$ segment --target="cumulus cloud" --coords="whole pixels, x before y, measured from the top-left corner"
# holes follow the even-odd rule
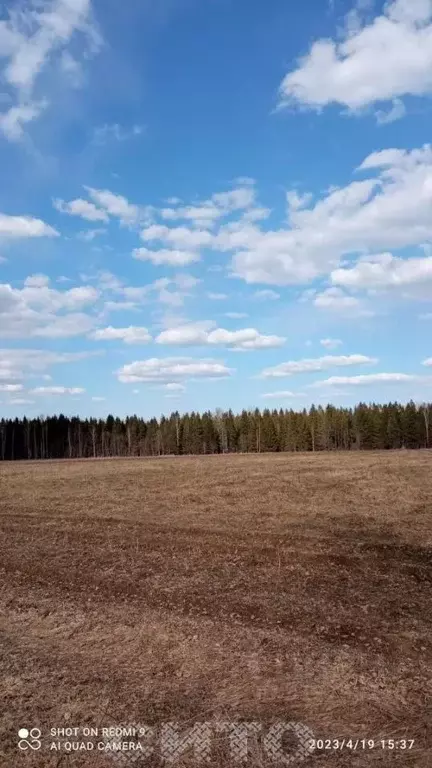
[[[189,274],[179,273],[170,278],[166,277],[160,278],[147,285],[139,286],[128,286],[124,285],[113,276],[105,283],[108,288],[111,284],[110,290],[119,293],[127,302],[141,303],[152,298],[157,300],[160,304],[176,307],[182,306],[186,297],[192,295],[192,289],[199,284],[200,280]]]
[[[92,317],[83,313],[71,313],[66,315],[54,316],[44,325],[35,328],[27,335],[39,338],[51,338],[55,339],[70,338],[86,334],[91,330],[94,325],[95,321]]]
[[[432,358],[427,358],[429,359],[425,359],[422,363],[422,365],[427,366],[432,366]]]
[[[334,349],[341,345],[342,345],[342,341],[339,339],[325,338],[320,341],[320,344],[327,349]]]
[[[124,328],[117,328],[110,326],[95,331],[90,334],[90,338],[97,341],[106,340],[120,340],[127,344],[142,344],[149,343],[152,339],[146,327],[141,327],[131,326]]]
[[[314,372],[332,368],[375,364],[379,361],[375,358],[357,354],[345,356],[324,356],[320,358],[310,359],[304,359],[297,361],[289,361],[276,366],[264,369],[261,374],[261,378],[278,378],[290,376],[296,374]]]
[[[85,187],[93,202],[111,216],[118,218],[124,224],[130,224],[138,221],[143,212],[139,206],[131,203],[123,196],[115,194],[108,190],[101,190],[89,187]]]
[[[374,177],[351,182],[343,188],[333,189],[312,204],[291,211],[289,228],[272,231],[264,231],[255,225],[237,223],[236,227],[220,227],[214,246],[220,250],[233,251],[232,273],[249,283],[288,284],[308,283],[317,277],[338,268],[342,258],[353,254],[378,253],[413,246],[420,246],[432,239],[432,220],[430,214],[432,202],[432,147],[426,144],[423,148],[410,151],[391,149],[373,153],[366,158],[357,171],[372,173]]]
[[[118,379],[124,383],[151,382],[168,382],[172,380],[203,379],[227,377],[233,372],[223,362],[210,359],[196,359],[184,357],[177,358],[153,358],[142,361],[137,361],[124,366],[117,371]]]
[[[254,204],[255,198],[255,191],[252,185],[247,184],[226,192],[214,194],[211,199],[192,205],[173,208],[166,208],[161,210],[161,217],[166,220],[185,220],[191,222],[192,226],[197,227],[206,227],[211,228],[217,220],[234,212],[250,208]]]
[[[370,316],[375,313],[371,310],[366,308],[363,304],[362,300],[357,297],[344,293],[344,291],[337,287],[331,287],[315,295],[313,302],[316,307],[327,310],[340,313],[346,313],[352,316]]]
[[[169,227],[165,225],[153,224],[141,230],[141,239],[146,242],[159,241],[171,247],[182,250],[192,250],[211,246],[215,240],[215,235],[204,229],[199,229],[193,230],[186,227]]]
[[[174,382],[171,382],[164,385],[163,384],[163,389],[169,392],[176,392],[180,393],[185,391],[186,387],[182,384]]]
[[[79,217],[91,222],[100,221],[107,222],[109,218],[106,211],[102,210],[92,203],[83,199],[80,198],[67,202],[60,199],[54,199],[53,202],[54,207],[60,212]]]
[[[271,348],[282,346],[285,342],[285,338],[272,335],[263,335],[253,328],[248,328],[235,331],[231,331],[221,328],[210,330],[203,324],[189,324],[163,331],[156,339],[156,343],[169,345],[188,346],[213,345],[225,346],[234,350],[247,350]]]
[[[432,93],[432,0],[394,0],[385,4],[383,12],[371,21],[362,23],[357,15],[355,28],[348,24],[344,37],[341,41],[322,39],[314,42],[306,56],[299,61],[297,68],[286,75],[280,87],[280,107],[299,105],[319,110],[333,103],[354,112],[358,112],[368,106],[391,102],[392,108],[390,112],[378,111],[378,121],[383,122],[399,118],[404,114],[404,106],[400,99],[406,95],[423,96]]]
[[[144,247],[134,249],[133,253],[133,257],[138,260],[151,262],[155,265],[165,265],[183,267],[181,266],[186,266],[194,262],[199,261],[200,257],[198,253],[190,251],[180,250],[161,249],[159,250],[151,250]]]
[[[124,196],[116,194],[108,190],[102,190],[89,187],[85,187],[88,194],[91,199],[90,201],[80,198],[67,202],[60,199],[54,199],[53,204],[56,209],[61,212],[80,217],[86,220],[94,222],[97,221],[108,222],[110,217],[118,218],[121,224],[127,226],[141,222],[147,222],[151,216],[152,206],[139,206],[128,201]]]
[[[24,283],[25,287],[34,288],[41,288],[48,287],[50,283],[50,279],[48,276],[41,274],[33,274],[35,275],[30,275],[25,279]]]
[[[334,284],[348,288],[372,289],[397,287],[413,285],[418,283],[422,284],[426,281],[432,281],[432,257],[413,257],[404,259],[396,257],[389,253],[385,253],[373,256],[361,258],[353,267],[336,269],[331,274],[331,280]]]
[[[42,275],[36,275],[28,277],[22,289],[13,288],[10,284],[0,284],[0,325],[3,338],[38,337],[65,338],[79,335],[90,331],[95,322],[93,317],[77,311],[89,305],[93,305],[99,296],[99,292],[91,286],[83,286],[61,291],[49,287],[48,278]]]
[[[13,216],[0,213],[0,237],[11,238],[56,237],[59,233],[54,228],[39,219],[28,216]]]

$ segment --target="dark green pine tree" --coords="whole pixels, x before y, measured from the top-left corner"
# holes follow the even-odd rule
[[[402,419],[403,423],[403,443],[404,447],[411,449],[422,447],[424,444],[424,439],[422,417],[416,408],[415,403],[411,400],[404,408]]]

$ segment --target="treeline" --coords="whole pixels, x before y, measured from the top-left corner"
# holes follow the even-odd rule
[[[134,416],[121,420],[110,415],[104,420],[71,418],[62,415],[46,418],[14,420],[2,419],[0,423],[0,460],[5,460],[175,455],[241,452],[245,453],[337,450],[416,449],[431,447],[432,423],[432,404],[417,405],[412,401],[405,405],[394,403],[383,405],[361,403],[354,408],[318,407],[313,406],[308,410],[243,410],[239,415],[229,411],[181,414],[174,412],[168,417],[147,420]]]

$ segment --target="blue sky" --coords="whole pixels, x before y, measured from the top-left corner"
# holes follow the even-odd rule
[[[10,0],[0,8],[0,413],[5,416],[68,413],[95,415],[136,413],[148,417],[176,410],[269,407],[307,408],[311,403],[350,405],[359,401],[432,400],[432,149],[429,145],[432,110],[432,0],[298,2],[250,0],[50,0]]]

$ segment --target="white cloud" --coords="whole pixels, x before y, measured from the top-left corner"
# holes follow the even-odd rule
[[[168,283],[172,282],[181,290],[186,291],[197,286],[201,281],[200,279],[195,277],[192,275],[184,273],[177,273],[172,280],[168,279]]]
[[[239,312],[227,312],[226,311],[225,316],[231,319],[243,319],[249,316],[247,313]]]
[[[158,299],[160,303],[174,307],[181,307],[184,303],[185,293],[177,291],[167,290],[166,288],[162,288],[159,292]]]
[[[375,358],[357,354],[345,356],[325,356],[320,358],[310,359],[304,359],[297,361],[289,361],[270,368],[264,369],[261,374],[261,378],[277,378],[290,376],[294,374],[306,373],[319,371],[337,367],[343,367],[375,364],[379,361]]]
[[[432,366],[432,358],[427,358],[429,359],[425,359],[422,363],[422,365],[427,366]]]
[[[0,325],[3,338],[36,337],[49,337],[56,338],[76,336],[90,331],[95,322],[93,318],[76,311],[86,306],[93,305],[99,296],[98,290],[90,286],[83,286],[63,291],[50,288],[46,276],[36,275],[28,277],[22,289],[17,289],[8,284],[0,284]],[[63,312],[69,314],[57,314]]]
[[[277,284],[305,283],[326,272],[336,268],[343,256],[359,253],[382,251],[427,243],[432,237],[432,221],[429,213],[432,200],[432,148],[427,145],[420,149],[409,151],[391,149],[369,155],[360,166],[359,171],[373,170],[378,175],[374,178],[353,182],[342,188],[333,190],[309,207],[291,211],[291,228],[264,232],[252,225],[233,229],[222,228],[217,237],[219,248],[236,251],[233,260],[233,273],[251,283],[262,282]]]
[[[103,306],[103,310],[107,313],[119,311],[132,311],[137,310],[137,303],[130,301],[106,301]]]
[[[70,338],[86,334],[91,330],[94,325],[95,321],[92,317],[82,313],[71,313],[66,315],[53,317],[46,325],[34,328],[35,329],[28,335],[41,338]]]
[[[78,88],[83,84],[84,78],[83,68],[81,62],[77,61],[68,51],[64,51],[61,56],[60,61],[60,69],[67,76],[70,83],[73,87]]]
[[[390,252],[374,256],[361,258],[352,268],[338,268],[331,273],[331,279],[334,284],[350,288],[358,288],[369,289],[399,287],[412,285],[418,283],[422,284],[426,281],[432,281],[432,256],[426,257],[401,259],[393,256]]]
[[[200,324],[191,324],[187,325],[171,328],[161,332],[155,339],[156,343],[166,345],[190,346],[199,345],[204,345],[207,343],[208,333]]]
[[[0,129],[9,141],[19,141],[24,136],[24,126],[29,123],[38,118],[41,113],[43,112],[47,105],[47,101],[42,101],[29,104],[22,104],[11,107],[6,113],[0,113]]]
[[[0,115],[0,128],[9,140],[19,140],[23,134],[23,126],[35,119],[48,107],[49,99],[35,100],[34,93],[43,73],[51,66],[51,76],[62,74],[70,78],[74,74],[73,84],[77,85],[77,73],[80,66],[67,49],[68,44],[80,33],[81,39],[82,60],[97,50],[101,42],[99,35],[91,19],[91,0],[24,0],[7,11],[4,18],[0,22],[0,54],[6,61],[1,73],[2,79],[15,93],[16,100],[8,110]]]
[[[137,361],[122,367],[117,373],[119,380],[124,383],[149,382],[169,382],[174,379],[204,379],[226,377],[232,373],[232,369],[228,368],[224,363],[210,359],[196,359],[184,357],[166,359],[153,358],[142,361]]]
[[[34,288],[44,288],[49,286],[50,280],[48,276],[41,274],[35,274],[27,277],[24,282],[25,287]]]
[[[124,224],[129,224],[137,222],[143,213],[138,206],[129,202],[125,197],[115,194],[108,190],[100,190],[89,187],[85,187],[93,201],[109,215],[118,218]]]
[[[156,251],[142,247],[134,249],[133,253],[133,257],[138,260],[145,261],[149,261],[156,265],[185,266],[197,261],[199,261],[200,257],[198,253],[189,251],[162,249]]]
[[[91,242],[100,235],[104,234],[107,230],[103,228],[96,228],[82,231],[77,234],[77,238],[85,242]]]
[[[94,129],[93,143],[102,146],[112,141],[123,142],[142,135],[144,128],[140,125],[134,125],[130,128],[123,127],[117,123],[112,124],[105,124]]]
[[[25,281],[23,290],[11,289],[13,295],[20,297],[29,305],[33,307],[39,307],[51,312],[61,310],[68,310],[72,311],[87,305],[93,305],[95,301],[99,298],[99,291],[91,286],[85,286],[75,287],[65,291],[60,291],[49,288],[46,276],[31,276]],[[11,286],[2,285],[3,288]]]
[[[184,219],[191,221],[194,226],[206,226],[211,227],[216,220],[221,216],[221,212],[213,203],[209,203],[198,206],[189,206],[175,209],[171,208],[166,208],[161,210],[160,214],[163,219],[168,220]]]
[[[149,343],[152,339],[146,327],[141,327],[131,326],[124,328],[117,328],[110,326],[105,328],[96,330],[89,335],[94,340],[120,340],[127,344],[138,344]]]
[[[331,377],[325,380],[315,382],[309,386],[312,387],[329,387],[343,385],[359,385],[366,384],[389,383],[406,383],[420,380],[421,377],[402,373],[377,373],[375,374],[353,376],[337,376]]]
[[[304,397],[304,393],[298,392],[294,392],[285,390],[283,391],[278,391],[267,393],[262,394],[261,397],[267,399],[278,399],[276,400],[285,399],[290,399],[298,397]]]
[[[343,188],[332,189],[308,207],[302,207],[290,210],[290,228],[266,231],[247,222],[237,221],[221,227],[215,235],[206,231],[202,245],[217,250],[234,252],[231,265],[232,274],[243,279],[248,283],[264,283],[276,285],[303,284],[337,269],[344,257],[360,254],[383,252],[417,246],[424,247],[432,238],[432,218],[430,214],[432,202],[432,146],[426,146],[410,151],[393,148],[370,154],[356,171],[373,171],[373,178],[352,182]],[[168,239],[175,230],[155,226],[144,231],[144,237]],[[182,234],[193,236],[195,232],[180,228]]]
[[[341,43],[326,39],[316,41],[306,56],[300,60],[298,68],[286,75],[280,87],[280,107],[296,104],[318,110],[330,104],[336,104],[355,112],[369,106],[385,102],[393,102],[393,117],[403,115],[399,99],[405,95],[423,96],[432,93],[432,0],[392,0],[385,5],[383,13],[367,23],[357,22],[357,28],[348,28]]]
[[[280,299],[280,294],[273,290],[269,289],[265,289],[257,291],[253,294],[253,298],[257,300],[262,301],[270,300],[272,301]]]
[[[53,200],[53,205],[59,212],[66,213],[70,215],[78,216],[89,221],[102,221],[107,222],[109,218],[106,212],[97,207],[92,203],[83,199],[79,198],[68,202],[66,202],[60,199]]]
[[[171,382],[164,385],[163,384],[163,389],[164,389],[169,392],[176,392],[181,393],[185,391],[185,386],[179,383],[173,382]]]
[[[116,275],[106,270],[98,272],[97,277],[98,284],[101,290],[107,291],[120,292],[123,290],[123,281],[119,279]],[[85,274],[80,277],[85,281],[89,278]]]
[[[214,242],[215,236],[206,230],[199,229],[193,230],[183,227],[178,227],[170,228],[164,225],[153,224],[141,231],[141,239],[146,242],[149,241],[160,241],[172,247],[180,249],[198,249],[202,247],[210,247]]]
[[[320,340],[320,344],[327,349],[334,349],[341,345],[342,345],[342,341],[338,339],[327,338]]]
[[[351,316],[371,316],[375,313],[373,311],[364,307],[362,301],[358,298],[345,293],[339,288],[333,287],[325,290],[322,293],[316,294],[313,300],[314,305],[319,308],[340,313],[345,313]]]
[[[49,396],[64,395],[77,395],[85,393],[85,389],[81,388],[74,387],[54,386],[49,386],[47,387],[39,387],[29,390],[29,393],[33,395]]]
[[[208,344],[217,344],[229,346],[237,350],[246,350],[270,348],[280,347],[285,343],[286,339],[275,335],[263,335],[253,328],[248,328],[234,331],[230,331],[220,328],[211,332],[208,337]]]
[[[224,293],[220,293],[206,292],[206,297],[211,300],[217,301],[226,300],[228,297],[228,295]]]
[[[13,216],[0,213],[0,237],[15,238],[50,237],[58,236],[59,233],[49,225],[39,219],[28,216]]]
[[[288,208],[288,215],[291,219],[291,213],[306,208],[309,206],[312,200],[312,194],[310,193],[300,194],[297,190],[293,189],[294,190],[290,190],[286,193],[286,197]]]
[[[23,390],[23,386],[20,384],[1,384],[0,382],[0,392],[10,393],[19,392]]]
[[[268,218],[271,213],[271,209],[266,208],[262,207],[254,207],[248,209],[242,213],[240,220],[242,222],[248,223],[249,222],[262,221]]]
[[[195,324],[189,324],[163,331],[156,339],[156,343],[167,345],[190,346],[213,345],[225,346],[235,350],[249,350],[279,347],[284,344],[285,338],[272,335],[262,335],[256,329],[248,328],[234,331],[218,328],[210,331],[205,322]]]
[[[405,116],[406,110],[404,103],[399,99],[394,99],[391,109],[387,112],[379,110],[375,113],[378,125],[384,125],[389,124],[398,120]]]
[[[60,212],[78,216],[86,220],[95,222],[96,221],[108,222],[110,217],[118,218],[122,225],[130,225],[138,223],[148,223],[151,218],[153,210],[152,206],[140,206],[130,203],[124,196],[118,195],[108,190],[101,190],[89,187],[85,187],[86,191],[93,202],[80,198],[67,202],[60,199],[53,200],[54,207]],[[98,234],[106,230],[92,230]]]
[[[155,298],[161,305],[170,305],[174,307],[178,307],[182,306],[186,297],[191,295],[191,289],[198,285],[200,280],[188,274],[179,273],[171,278],[164,277],[156,280],[153,283],[142,286],[125,286],[119,281],[117,287],[115,284],[116,278],[111,277],[112,290],[119,293],[128,301],[141,303],[147,301],[151,298]]]
[[[255,190],[248,184],[223,193],[216,193],[208,200],[192,205],[174,208],[166,208],[161,211],[161,217],[166,220],[186,220],[191,222],[194,227],[207,227],[211,228],[217,220],[234,212],[250,208],[254,204],[255,198]]]
[[[94,356],[95,353],[87,352],[67,353],[55,352],[37,349],[17,349],[5,348],[0,350],[0,380],[5,381],[19,381],[28,376],[38,375],[42,376],[44,371],[55,365],[61,364],[76,363],[84,359]]]
[[[104,397],[98,396],[94,396],[91,398],[93,402],[105,402],[106,400],[106,398]]]

